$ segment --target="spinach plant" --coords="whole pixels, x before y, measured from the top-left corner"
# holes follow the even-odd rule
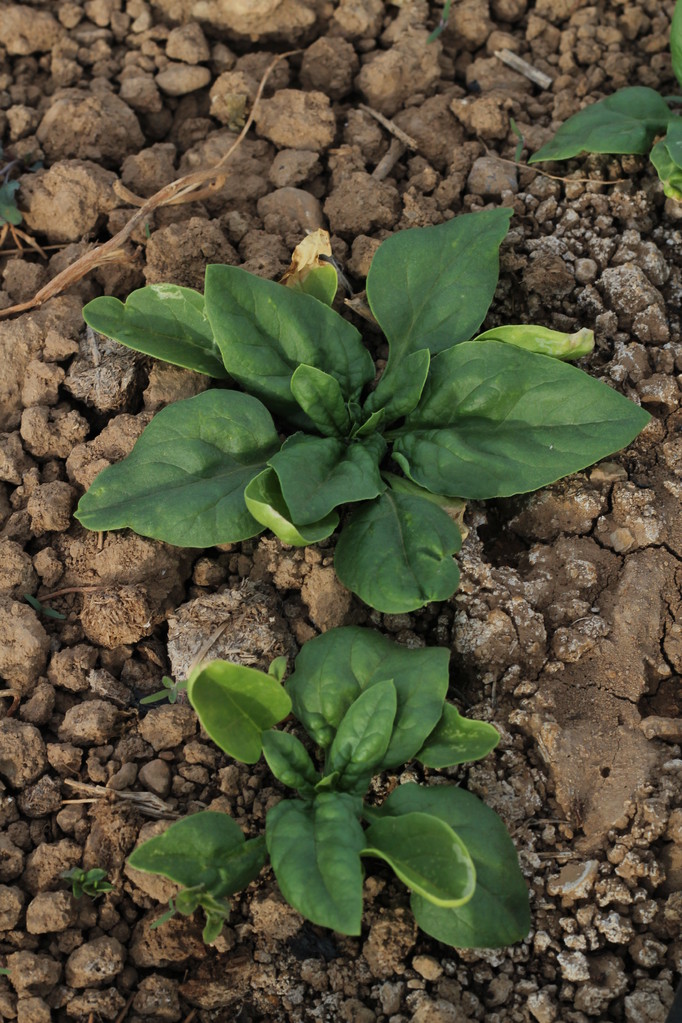
[[[90,327],[139,351],[212,376],[223,385],[167,407],[151,421],[126,459],[102,471],[80,502],[75,516],[90,530],[125,528],[180,546],[203,547],[250,538],[268,527],[287,544],[306,545],[328,538],[339,525],[343,507],[351,505],[335,547],[335,567],[340,580],[368,604],[384,612],[406,612],[451,595],[459,583],[454,558],[461,536],[449,512],[460,498],[480,500],[531,491],[582,468],[628,444],[648,421],[648,415],[615,391],[576,368],[537,351],[537,338],[554,334],[533,326],[495,328],[471,342],[489,307],[498,279],[498,249],[508,229],[510,210],[498,209],[462,216],[438,226],[408,230],[389,237],[377,250],[367,278],[367,300],[389,343],[389,361],[375,388],[376,366],[357,329],[330,308],[329,265],[292,290],[232,266],[208,266],[204,294],[164,283],[132,292],[125,304],[108,296],[87,304],[83,314]]]
[[[448,688],[448,652],[441,648],[407,650],[372,630],[350,627],[329,631],[303,646],[286,686],[280,684],[285,658],[274,661],[269,674],[217,660],[189,675],[186,692],[205,730],[223,751],[245,763],[255,763],[263,753],[274,776],[298,795],[282,800],[266,812],[265,835],[246,840],[239,826],[226,814],[205,810],[173,824],[161,835],[142,843],[128,859],[133,868],[160,874],[185,887],[170,908],[188,914],[201,905],[206,913],[205,941],[215,940],[229,912],[229,897],[257,877],[268,858],[285,899],[309,921],[352,936],[361,933],[363,858],[382,858],[411,891],[411,907],[421,929],[442,942],[459,947],[495,947],[521,940],[529,929],[528,895],[509,834],[496,814],[472,794],[450,783],[426,787],[412,782],[399,786],[380,804],[366,798],[373,776],[415,759],[427,767],[438,769],[485,757],[498,743],[498,732],[488,723],[465,718],[445,699]],[[298,736],[273,728],[292,712],[320,751],[313,758]]]
[[[608,154],[649,154],[667,197],[682,201],[682,118],[669,109],[668,102],[681,103],[682,96],[663,97],[652,88],[637,86],[622,89],[573,115],[558,130],[555,136],[529,159],[530,164],[550,160],[565,160],[585,152]],[[678,81],[682,85],[682,0],[677,1],[671,25],[670,44],[673,71]]]

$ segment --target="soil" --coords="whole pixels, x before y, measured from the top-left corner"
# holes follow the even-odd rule
[[[682,206],[668,200],[643,157],[589,157],[549,168],[554,178],[522,164],[567,115],[619,88],[636,83],[675,93],[667,45],[673,0],[460,0],[438,42],[426,43],[441,7],[425,0],[151,0],[39,0],[0,7],[0,127],[6,152],[44,167],[22,176],[18,196],[27,227],[47,252],[0,253],[1,308],[27,299],[80,254],[114,234],[131,215],[117,183],[145,198],[184,172],[209,166],[231,146],[271,55],[295,48],[275,69],[250,136],[235,154],[223,185],[201,201],[160,209],[114,261],[35,311],[0,323],[0,714],[0,951],[11,975],[0,978],[0,1018],[25,1023],[74,1020],[127,1023],[343,1021],[347,1023],[590,1023],[663,1023],[682,964],[682,600],[681,232]],[[450,601],[407,615],[381,615],[366,608],[337,582],[332,568],[333,542],[295,551],[268,537],[207,551],[182,550],[123,532],[97,537],[71,520],[75,502],[100,469],[124,456],[159,407],[207,388],[208,379],[147,360],[84,330],[82,303],[161,280],[200,288],[207,262],[229,262],[277,279],[307,229],[328,227],[336,257],[358,292],[378,243],[390,233],[501,203],[515,210],[488,324],[534,321],[565,331],[594,326],[598,344],[581,366],[650,409],[654,421],[626,452],[533,496],[467,508],[461,587]],[[176,817],[206,807],[228,811],[253,835],[278,793],[261,767],[237,767],[216,751],[185,704],[140,706],[166,672],[178,677],[212,637],[211,654],[263,667],[319,632],[348,622],[369,625],[408,645],[438,644],[452,650],[452,697],[464,712],[493,722],[502,735],[498,750],[479,765],[443,772],[487,800],[510,827],[530,889],[533,927],[528,939],[507,950],[463,951],[441,946],[414,929],[403,889],[373,863],[361,938],[346,938],[307,924],[282,901],[269,871],[236,900],[230,925],[212,947],[202,945],[199,918],[179,918],[152,930],[174,886],[125,866],[132,847]],[[73,899],[59,873],[75,865],[105,868],[115,890],[97,899]],[[504,48],[552,78],[543,90],[494,56]],[[389,118],[415,140],[415,151],[401,151],[366,106]],[[37,612],[22,597],[55,593],[56,619]],[[437,779],[437,773],[409,766],[383,783]],[[522,163],[516,164],[512,116],[524,139]]]

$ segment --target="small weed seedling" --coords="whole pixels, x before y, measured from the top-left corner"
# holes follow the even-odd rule
[[[170,704],[174,704],[177,700],[181,692],[187,687],[185,681],[176,682],[171,678],[167,676],[163,676],[161,680],[163,688],[140,699],[140,704],[145,705],[149,705],[167,699]]]
[[[85,894],[95,898],[113,890],[113,885],[105,879],[108,873],[100,868],[93,868],[86,871],[79,867],[75,867],[61,873],[60,877],[71,882],[74,898],[80,898]]]
[[[682,96],[664,97],[651,88],[635,86],[622,89],[577,113],[562,124],[554,137],[529,159],[530,164],[552,160],[565,160],[586,152],[605,154],[649,154],[667,197],[682,201],[682,117],[668,109],[668,102],[681,103]],[[670,43],[673,70],[678,81],[682,84],[682,0],[677,1],[671,26]],[[663,137],[654,144],[657,135]]]
[[[22,250],[22,239],[38,251],[45,255],[33,238],[17,226],[22,223],[23,216],[18,208],[16,200],[16,193],[20,187],[20,182],[11,176],[24,166],[22,160],[14,159],[5,162],[3,147],[0,143],[0,250],[5,243],[9,233],[18,250]],[[36,163],[27,169],[33,172],[41,167],[41,163]]]
[[[203,810],[178,822],[134,850],[128,861],[133,868],[163,875],[184,887],[161,920],[202,907],[206,914],[205,941],[215,941],[229,913],[229,898],[257,877],[268,858],[286,901],[311,922],[353,936],[361,932],[364,857],[382,858],[411,891],[411,906],[420,928],[442,942],[459,947],[497,947],[521,940],[530,927],[527,891],[508,832],[496,814],[467,790],[445,783],[427,787],[412,783],[398,786],[381,805],[364,800],[374,776],[415,759],[436,770],[484,757],[498,744],[498,732],[488,723],[463,718],[445,699],[448,687],[448,652],[441,648],[406,650],[372,630],[350,627],[329,631],[306,644],[296,660],[295,671],[284,687],[280,684],[285,658],[274,661],[268,674],[219,660],[191,673],[186,691],[204,729],[222,750],[245,764],[256,763],[262,752],[275,778],[298,793],[267,810],[265,835],[249,839],[227,814]],[[292,712],[321,752],[315,761],[295,734],[273,728]]]
[[[389,360],[376,388],[374,362],[357,329],[330,308],[337,276],[329,263],[287,288],[232,266],[208,266],[204,294],[174,285],[153,285],[132,293],[125,304],[109,296],[87,304],[83,314],[90,327],[132,348],[217,378],[224,385],[168,406],[151,421],[126,459],[102,471],[80,502],[75,516],[94,531],[128,528],[178,546],[203,547],[246,539],[268,528],[289,545],[307,545],[329,537],[339,525],[344,506],[351,505],[335,547],[335,569],[342,582],[371,606],[388,613],[406,612],[452,595],[460,577],[453,557],[462,541],[453,517],[465,499],[482,500],[533,491],[625,447],[647,423],[649,415],[605,384],[560,360],[589,352],[585,330],[569,336],[529,325],[494,328],[465,344],[481,326],[499,279],[498,249],[509,227],[510,210],[496,209],[458,217],[438,226],[405,230],[386,239],[376,252],[367,279],[367,298],[373,314],[388,339]]]

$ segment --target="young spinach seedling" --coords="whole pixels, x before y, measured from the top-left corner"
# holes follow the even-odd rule
[[[681,96],[663,97],[652,88],[641,86],[632,86],[620,90],[578,112],[561,125],[553,138],[528,159],[529,164],[552,160],[565,160],[586,152],[605,154],[648,154],[663,185],[665,196],[682,201],[682,117],[668,109],[668,102],[681,103]],[[677,1],[671,25],[670,44],[673,72],[682,85],[682,0]],[[654,144],[657,135],[662,137]]]
[[[462,539],[449,510],[460,510],[459,499],[483,500],[535,490],[626,446],[648,422],[649,415],[605,384],[560,360],[584,353],[584,332],[568,336],[530,325],[495,328],[474,339],[492,299],[498,279],[498,250],[509,226],[510,210],[495,209],[456,218],[438,226],[406,230],[390,237],[377,249],[366,281],[369,307],[388,339],[389,361],[375,389],[376,367],[357,329],[332,310],[334,269],[328,263],[318,267],[294,289],[264,280],[233,266],[208,266],[204,296],[187,288],[159,283],[132,293],[124,304],[112,297],[99,298],[85,306],[84,317],[92,328],[138,350],[242,388],[209,390],[165,408],[149,424],[126,459],[102,471],[80,502],[75,516],[90,530],[125,528],[180,546],[203,547],[246,539],[269,527],[286,544],[305,545],[321,541],[342,525],[335,551],[335,569],[342,582],[371,606],[388,613],[406,612],[450,596],[459,584],[455,555]]]
[[[113,885],[106,880],[107,872],[100,868],[92,868],[87,871],[79,867],[74,867],[59,874],[60,878],[71,881],[74,898],[80,898],[85,894],[94,898],[113,890]]]
[[[496,814],[472,794],[454,784],[401,784],[379,805],[368,793],[374,775],[395,770],[413,759],[430,768],[444,768],[486,756],[498,744],[498,732],[488,723],[463,718],[448,701],[448,654],[445,649],[407,649],[370,630],[352,627],[328,631],[305,645],[285,686],[280,685],[281,662],[268,674],[219,660],[191,673],[186,691],[204,729],[222,750],[244,763],[255,763],[263,753],[274,776],[297,793],[267,810],[265,835],[246,840],[239,826],[226,814],[205,810],[173,824],[161,835],[142,843],[128,858],[133,868],[163,875],[183,886],[170,911],[191,912],[199,905],[206,909],[206,940],[214,940],[229,912],[229,897],[256,878],[268,859],[285,899],[310,922],[353,936],[361,932],[364,858],[382,858],[411,892],[411,907],[421,929],[444,943],[459,947],[497,947],[523,939],[529,928],[528,896],[511,839]],[[292,712],[320,752],[313,757],[297,735],[273,728]]]

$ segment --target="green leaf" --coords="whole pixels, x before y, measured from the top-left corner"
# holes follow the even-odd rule
[[[298,433],[289,438],[269,462],[277,474],[285,502],[290,511],[293,522],[300,527],[324,519],[335,508],[346,503],[374,498],[386,488],[379,471],[378,464],[386,449],[385,441],[378,435],[373,435],[366,440],[348,443],[333,437],[321,438]]]
[[[338,774],[337,784],[340,789],[353,792],[359,788],[361,793],[366,788],[373,774],[377,772],[388,750],[397,710],[397,690],[391,679],[376,683],[360,693],[347,710],[339,725],[328,754],[325,774]]]
[[[16,202],[15,193],[20,187],[20,182],[15,180],[5,181],[0,185],[0,225],[6,223],[15,226],[19,225],[22,221],[23,217],[17,206]]]
[[[203,728],[223,751],[243,763],[254,763],[259,759],[262,749],[262,732],[284,719],[291,712],[291,702],[285,690],[275,678],[255,669],[216,659],[190,675],[187,684],[188,699],[198,716]]]
[[[340,535],[335,552],[335,568],[340,581],[369,605],[385,613],[400,613],[412,611],[433,601],[448,599],[457,587],[460,573],[452,557],[461,547],[461,537],[456,525],[443,509],[420,497],[388,491],[375,500],[355,510]]]
[[[296,800],[284,800],[268,811],[266,822],[266,841],[277,882],[287,902],[312,923],[346,934],[359,935],[361,927],[363,874],[360,853],[364,846],[364,833],[357,816],[359,801],[344,793],[320,793],[311,804]]]
[[[366,412],[384,409],[387,422],[391,422],[406,415],[416,407],[427,379],[431,357],[428,349],[422,349],[410,354],[400,362],[392,364],[391,374],[384,372],[375,391],[370,394],[363,407]]]
[[[300,277],[289,278],[286,285],[294,291],[302,292],[313,297],[328,306],[332,306],[338,287],[338,275],[334,266],[330,262],[324,265],[313,267],[301,281]]]
[[[510,210],[499,208],[478,213],[462,215],[438,226],[399,231],[382,243],[374,256],[367,279],[367,296],[372,312],[388,338],[390,351],[386,374],[397,372],[396,367],[411,354],[426,348],[433,355],[471,337],[482,323],[494,294],[499,272],[498,249],[509,227]]]
[[[562,124],[553,138],[528,159],[529,164],[550,160],[565,160],[585,152],[608,154],[647,154],[656,135],[665,131],[670,114],[669,108],[659,94],[651,88],[637,86],[625,88],[583,109]]]
[[[246,842],[240,828],[227,814],[210,811],[205,811],[189,816],[173,824],[162,834],[146,841],[136,848],[128,858],[129,866],[142,871],[159,874],[185,887],[203,886],[216,896],[228,896],[241,889],[257,876],[265,863],[265,843],[262,837]]]
[[[542,354],[563,360],[575,360],[591,353],[594,348],[594,332],[587,328],[582,328],[574,333],[561,332],[533,324],[501,325],[491,329],[474,338],[474,342],[489,340],[495,340],[510,344],[538,354]]]
[[[272,773],[284,784],[304,794],[311,794],[320,778],[303,744],[294,736],[285,732],[271,730],[263,733],[262,738],[263,753]]]
[[[682,84],[682,3],[678,1],[675,6],[671,24],[670,37],[670,46],[673,71],[679,83]]]
[[[84,321],[96,331],[121,343],[132,349],[176,365],[220,379],[228,376],[206,314],[203,295],[191,289],[171,284],[155,284],[132,292],[124,304],[114,297],[99,297],[87,304],[83,310]]]
[[[403,765],[419,750],[440,719],[448,686],[448,651],[441,648],[406,648],[371,630],[357,627],[342,627],[322,634],[304,645],[296,660],[295,670],[285,685],[291,698],[295,714],[318,745],[325,749],[329,747],[346,713],[358,696],[390,678],[397,693],[397,708],[389,744],[378,769],[383,770]]]
[[[465,845],[472,859],[476,873],[476,886],[473,897],[463,906],[450,909],[437,907],[419,895],[412,895],[411,905],[419,926],[437,940],[459,948],[503,947],[525,938],[530,926],[528,894],[513,844],[500,818],[476,797],[463,789],[448,785],[426,788],[409,783],[396,788],[380,809],[381,816],[422,812],[438,817],[451,827]]]
[[[682,200],[682,118],[676,117],[669,121],[667,135],[654,146],[650,154],[650,158],[663,185],[663,189],[666,196],[678,201]]]
[[[305,546],[316,543],[332,534],[338,525],[339,519],[338,513],[333,511],[317,522],[299,526],[295,526],[291,520],[291,514],[284,500],[278,478],[274,470],[268,467],[251,481],[245,489],[244,496],[246,507],[257,522],[269,529],[285,543],[295,546]]]
[[[489,754],[499,743],[499,734],[493,726],[485,722],[463,717],[453,705],[445,703],[441,719],[416,756],[419,761],[429,768],[439,769],[481,759]]]
[[[300,409],[291,392],[290,382],[294,372],[301,363],[320,369],[336,378],[346,399],[357,397],[364,385],[374,378],[374,365],[358,331],[349,323],[317,299],[255,276],[235,267],[222,265],[207,266],[205,292],[206,310],[226,368],[232,377],[247,390],[261,398],[272,410],[281,414],[300,418]]]
[[[291,392],[301,408],[310,418],[319,432],[326,437],[346,437],[350,430],[351,422],[338,379],[312,366],[300,365],[293,374],[291,380]]]
[[[130,527],[140,534],[181,546],[208,547],[218,543],[235,542],[258,534],[263,527],[249,513],[244,501],[244,489],[281,445],[270,414],[257,399],[234,391],[211,390],[168,406],[155,416],[136,443],[130,456],[100,473],[80,502],[75,516],[87,529],[106,530]]]
[[[522,493],[540,488],[627,446],[649,421],[650,415],[606,385],[569,364],[495,341],[479,341],[457,346],[435,358],[419,405],[408,417],[392,452],[409,478],[433,492],[480,500]]]
[[[359,409],[359,422],[352,428],[350,437],[360,439],[371,436],[381,429],[386,418],[385,410],[382,408],[363,419],[362,413]]]
[[[414,812],[398,816],[381,818],[372,823],[365,834],[366,847],[361,855],[378,856],[386,861],[407,887],[433,904],[443,907],[461,906],[472,898],[476,883],[475,869],[467,848],[458,836],[442,819],[422,812]]]

